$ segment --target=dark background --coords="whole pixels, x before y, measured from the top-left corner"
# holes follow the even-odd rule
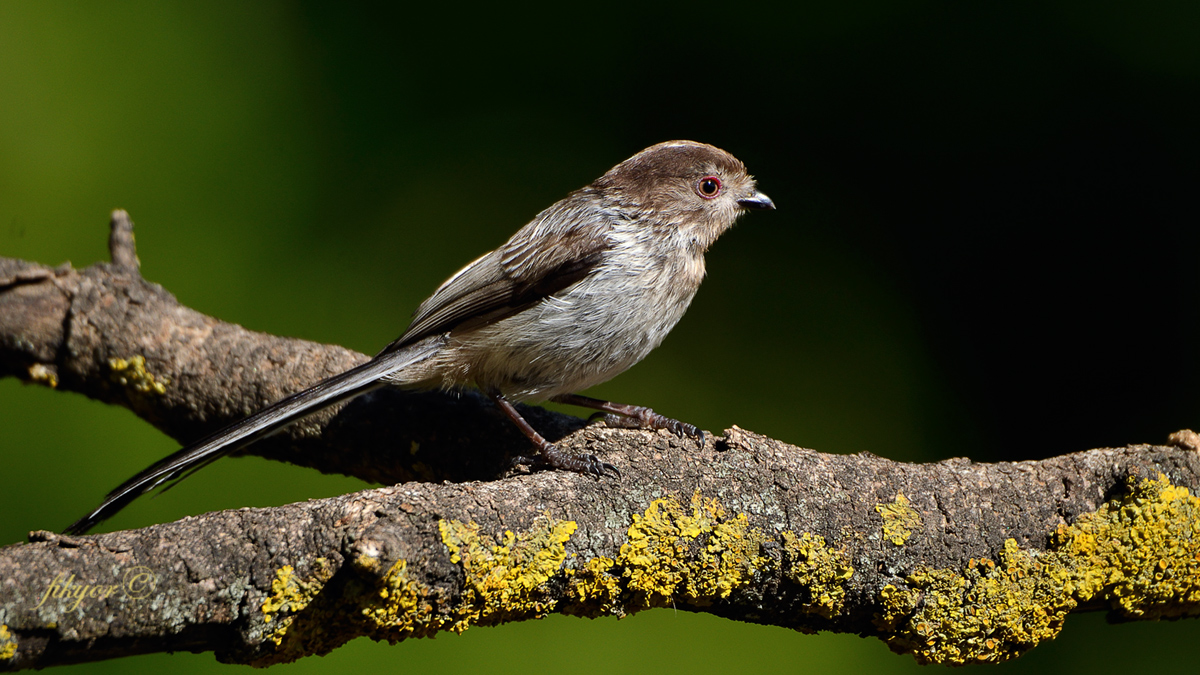
[[[1200,426],[1197,347],[1197,189],[1200,173],[1200,3],[791,3],[789,9],[704,3],[657,7],[644,3],[542,7],[317,3],[154,3],[0,4],[0,255],[84,266],[106,257],[108,211],[126,207],[135,219],[143,273],[198,310],[259,330],[341,344],[372,354],[402,331],[411,311],[447,274],[502,241],[536,212],[649,144],[678,137],[711,142],[742,158],[780,209],[745,219],[709,253],[709,277],[685,320],[648,360],[593,394],[646,405],[717,431],[735,424],[823,452],[869,452],[908,461],[1031,459],[1102,446],[1163,441],[1172,430]],[[330,655],[277,670],[495,671],[569,668],[574,672],[900,672],[918,668],[871,638],[814,636],[661,610],[618,621],[557,618],[390,646],[358,641]],[[123,479],[178,446],[126,411],[9,380],[0,381],[0,542],[20,542],[31,529],[64,527]],[[1095,669],[1194,669],[1198,623],[1108,625],[1097,615],[1072,616],[1059,639],[996,671],[1076,673]],[[359,482],[250,458],[219,462],[159,499],[141,501],[110,523],[113,528],[141,526],[217,508],[276,504],[362,489]],[[178,672],[231,671],[207,654],[143,657],[74,668],[77,672],[169,667]]]

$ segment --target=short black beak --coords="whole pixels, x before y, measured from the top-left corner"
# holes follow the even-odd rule
[[[738,199],[737,202],[740,206],[746,209],[767,210],[774,210],[775,206],[773,202],[768,196],[761,192],[756,191],[752,196],[744,198]]]

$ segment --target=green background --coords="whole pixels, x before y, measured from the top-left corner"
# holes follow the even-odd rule
[[[106,258],[108,211],[126,207],[135,219],[143,274],[198,310],[254,329],[376,351],[401,332],[412,309],[450,272],[502,241],[536,212],[648,144],[679,137],[715,143],[743,159],[780,210],[746,218],[710,251],[706,285],[670,339],[642,364],[592,393],[644,405],[717,431],[734,424],[825,452],[869,452],[906,461],[1030,459],[1093,447],[1162,441],[1171,430],[1200,426],[1196,197],[1200,176],[1200,4],[843,2],[764,5],[610,3],[539,8],[288,3],[7,3],[0,4],[0,255],[81,267]],[[919,668],[875,639],[798,633],[671,611],[653,611],[620,621],[553,618],[390,646],[359,640],[331,654],[276,669],[462,672],[568,668],[575,672],[900,672]],[[61,529],[127,476],[178,446],[126,411],[7,379],[0,382],[0,542],[20,542],[31,529]],[[143,526],[213,509],[279,504],[362,489],[363,483],[253,458],[221,461],[160,498],[140,501],[108,524],[115,528]],[[1196,621],[1108,626],[1100,615],[1072,616],[1060,637],[997,671],[1080,673],[1104,669],[1192,669],[1200,630]],[[208,654],[154,655],[72,667],[75,673],[170,667],[174,672],[231,671]]]

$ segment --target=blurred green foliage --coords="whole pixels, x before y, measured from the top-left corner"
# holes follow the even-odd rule
[[[0,255],[83,266],[106,258],[107,212],[126,207],[135,219],[143,274],[202,312],[258,330],[335,343],[372,353],[403,330],[410,310],[450,272],[503,240],[537,211],[648,144],[680,136],[715,143],[743,158],[780,210],[746,219],[709,254],[710,277],[687,316],[658,352],[594,394],[644,404],[716,431],[735,424],[823,452],[871,452],[900,460],[1021,459],[1100,445],[1155,441],[1197,421],[1195,330],[1200,287],[1194,272],[1200,75],[1200,5],[1061,3],[792,3],[775,7],[588,5],[533,8],[287,3],[0,3]],[[390,647],[359,641],[326,657],[279,668],[521,672],[551,664],[578,672],[839,672],[916,670],[875,640],[801,634],[658,610],[618,622],[556,618]],[[61,529],[122,480],[177,446],[126,411],[9,380],[0,381],[0,542],[19,542],[30,529]],[[249,458],[219,462],[157,500],[141,500],[109,525],[134,528],[212,509],[279,504],[360,489],[358,482]],[[1062,637],[998,671],[1083,673],[1101,668],[1178,668],[1190,663],[1197,622],[1106,626],[1098,616],[1072,617]],[[145,657],[74,667],[76,673],[151,668],[230,670],[206,654]]]

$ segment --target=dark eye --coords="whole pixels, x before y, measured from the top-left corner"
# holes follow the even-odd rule
[[[706,176],[698,181],[696,188],[699,195],[706,199],[712,199],[719,195],[722,187],[721,180],[715,176]]]

